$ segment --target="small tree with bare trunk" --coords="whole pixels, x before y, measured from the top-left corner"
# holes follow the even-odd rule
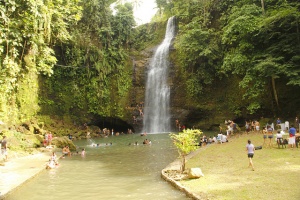
[[[177,133],[170,133],[170,136],[173,140],[173,142],[177,148],[180,156],[182,159],[182,163],[181,172],[184,172],[185,169],[186,157],[189,153],[196,150],[197,148],[197,138],[203,133],[202,131],[198,129],[192,130],[190,129],[186,129],[188,130],[183,130],[183,132]]]

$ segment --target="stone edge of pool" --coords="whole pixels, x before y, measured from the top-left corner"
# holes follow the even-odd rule
[[[189,188],[185,187],[178,181],[168,175],[169,174],[168,171],[180,171],[181,169],[181,160],[179,159],[177,159],[171,163],[165,168],[161,171],[161,177],[168,182],[177,189],[185,193],[186,195],[187,196],[195,200],[199,200],[202,199],[201,196],[198,195],[194,193]],[[186,157],[187,160],[191,158],[198,153],[201,149],[201,148],[191,153]]]
[[[17,190],[23,185],[38,175],[45,170],[46,170],[46,163],[48,162],[49,158],[49,153],[44,152],[34,155],[27,156],[20,158],[16,158],[12,159],[8,162],[11,162],[0,167],[1,170],[1,176],[10,176],[10,174],[14,174],[15,176],[14,180],[7,183],[8,182],[3,183],[3,178],[1,178],[0,191],[0,200],[5,200],[11,194]],[[9,168],[5,168],[2,170],[3,167],[7,167]],[[2,171],[5,171],[4,174]],[[40,156],[35,156],[38,155]]]

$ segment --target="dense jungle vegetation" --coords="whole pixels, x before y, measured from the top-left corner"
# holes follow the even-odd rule
[[[130,93],[132,89],[132,58],[141,56],[143,49],[159,44],[162,39],[166,21],[171,16],[176,16],[178,23],[178,33],[174,46],[172,58],[185,88],[184,100],[189,106],[204,110],[213,100],[215,105],[226,102],[226,112],[235,117],[245,117],[249,115],[264,115],[275,116],[279,114],[289,117],[299,114],[300,94],[300,35],[299,31],[300,5],[298,0],[161,0],[156,0],[158,11],[151,24],[136,27],[132,9],[139,4],[139,0],[126,3],[122,1],[110,0],[1,0],[0,5],[0,120],[11,125],[21,123],[37,117],[60,116],[63,120],[78,123],[89,121],[94,116],[109,118],[117,118],[129,121],[132,117],[124,110],[130,103]],[[110,7],[112,3],[116,3],[115,12]],[[212,95],[219,91],[218,97]]]

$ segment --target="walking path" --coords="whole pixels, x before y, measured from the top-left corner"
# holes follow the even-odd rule
[[[6,161],[4,166],[0,166],[0,199],[5,199],[5,197],[27,181],[29,180],[44,170],[45,170],[46,163],[47,163],[50,157],[50,153],[48,152],[44,152],[46,153],[40,153],[32,155],[20,157],[18,158],[10,158],[7,162]]]

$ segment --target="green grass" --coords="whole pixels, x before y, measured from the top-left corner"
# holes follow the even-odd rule
[[[300,196],[299,181],[300,183],[300,148],[290,149],[278,149],[274,139],[273,140],[274,144],[273,148],[267,148],[265,147],[261,150],[256,150],[253,160],[255,171],[252,171],[251,167],[248,168],[248,161],[246,149],[247,140],[250,138],[255,147],[263,144],[263,139],[261,134],[250,134],[235,138],[229,139],[229,143],[221,144],[214,144],[203,148],[192,158],[186,164],[186,168],[200,167],[205,176],[199,179],[184,180],[180,183],[205,199],[223,200],[238,199],[249,199],[276,200],[280,199],[299,200]]]

